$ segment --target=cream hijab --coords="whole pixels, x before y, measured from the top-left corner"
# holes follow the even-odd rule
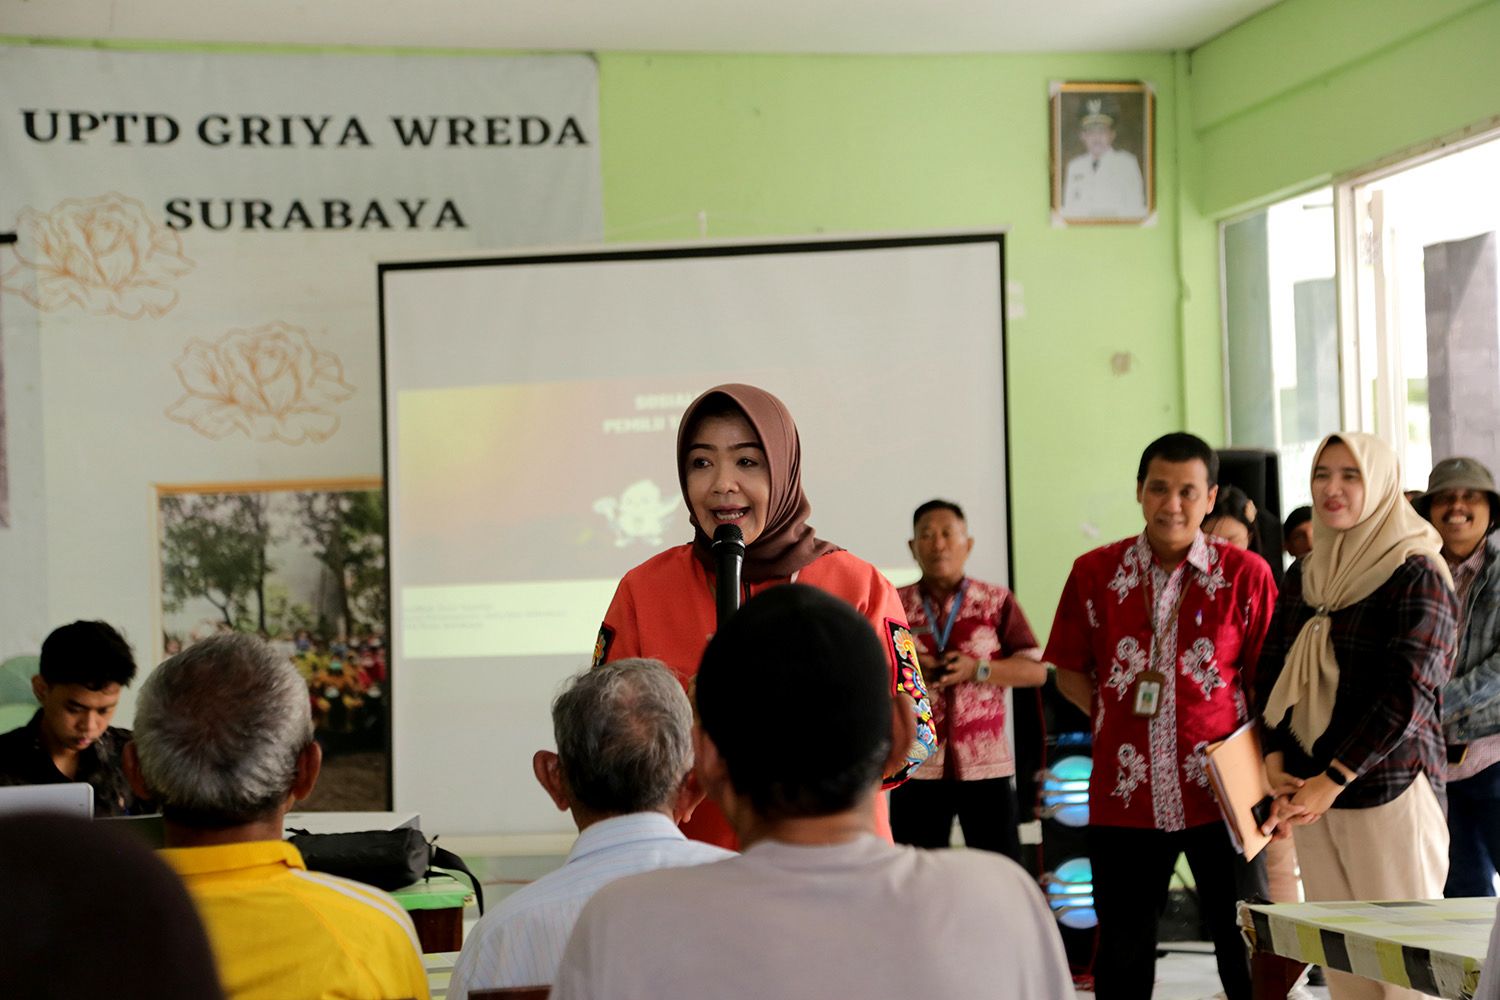
[[[1264,715],[1267,725],[1277,726],[1291,710],[1290,727],[1299,744],[1308,752],[1328,726],[1334,706],[1340,670],[1331,639],[1328,614],[1358,603],[1382,586],[1411,555],[1425,555],[1451,587],[1451,573],[1440,554],[1441,540],[1435,529],[1409,505],[1400,488],[1399,463],[1393,450],[1383,440],[1365,433],[1343,432],[1326,437],[1317,449],[1314,467],[1331,443],[1341,442],[1351,451],[1361,472],[1364,489],[1364,504],[1357,524],[1343,531],[1328,527],[1316,513],[1313,519],[1313,548],[1302,562],[1303,601],[1316,610],[1297,635],[1287,655],[1285,666],[1272,690]]]

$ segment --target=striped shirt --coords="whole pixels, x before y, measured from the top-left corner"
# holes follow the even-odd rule
[[[552,984],[570,933],[584,905],[601,887],[622,877],[656,869],[696,865],[734,857],[734,852],[686,838],[666,815],[654,811],[614,817],[594,823],[582,830],[563,866],[514,893],[488,911],[469,934],[453,972],[447,995],[457,998],[466,996],[469,990]]]
[[[389,895],[366,884],[307,870],[298,849],[283,841],[258,841],[214,846],[163,849],[159,854],[183,879],[207,930],[227,1000],[274,1000],[359,997],[368,1000],[429,997],[428,984],[415,931],[409,917]]]
[[[1442,552],[1448,563],[1453,580],[1457,603],[1457,630],[1460,637],[1464,637],[1468,624],[1469,598],[1485,562],[1488,546],[1481,542],[1469,556],[1457,561],[1448,558],[1446,549]],[[1447,777],[1449,782],[1468,779],[1500,761],[1500,732],[1470,742],[1463,760],[1456,764],[1450,762]]]

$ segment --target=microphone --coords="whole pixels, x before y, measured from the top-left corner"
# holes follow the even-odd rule
[[[720,627],[739,608],[741,593],[741,570],[746,549],[741,528],[732,524],[723,524],[716,529],[711,546],[715,567],[716,622]]]

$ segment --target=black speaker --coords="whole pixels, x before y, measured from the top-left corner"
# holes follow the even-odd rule
[[[1279,457],[1274,451],[1259,449],[1222,449],[1217,452],[1220,463],[1218,483],[1238,487],[1252,500],[1257,509],[1256,528],[1257,544],[1251,546],[1269,562],[1279,588],[1284,567]]]
[[[1236,486],[1245,492],[1255,504],[1259,511],[1271,513],[1279,523],[1282,517],[1279,465],[1279,457],[1274,451],[1259,449],[1222,449],[1217,452],[1220,462],[1219,483]]]
[[[1052,771],[1055,765],[1067,758],[1081,758],[1084,763],[1091,759],[1091,720],[1059,694],[1052,676],[1040,688],[1018,688],[1013,690],[1013,717],[1017,797],[1020,822],[1041,819],[1043,838],[1040,845],[1023,845],[1023,865],[1038,879],[1068,857],[1083,853],[1082,825],[1087,822],[1086,796],[1088,772],[1067,775],[1067,788],[1060,787],[1058,777]],[[1067,805],[1083,806],[1079,809],[1062,809]]]
[[[1022,847],[1022,863],[1040,883],[1056,923],[1071,967],[1078,973],[1091,968],[1096,931],[1091,869],[1087,855],[1085,830],[1088,819],[1088,788],[1091,771],[1091,723],[1088,717],[1060,695],[1051,676],[1042,688],[1015,689],[1013,696],[1018,801],[1022,820],[1040,820],[1041,843]]]

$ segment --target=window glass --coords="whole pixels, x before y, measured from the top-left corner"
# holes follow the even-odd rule
[[[1332,190],[1326,187],[1273,205],[1265,210],[1222,226],[1229,440],[1233,447],[1271,449],[1279,454],[1283,513],[1307,501],[1311,452],[1323,435],[1339,428],[1340,418],[1337,301]]]
[[[1357,233],[1353,256],[1361,412],[1365,427],[1387,438],[1400,452],[1406,487],[1422,489],[1434,460],[1457,454],[1471,455],[1495,468],[1500,462],[1500,305],[1496,295],[1496,232],[1500,227],[1500,140],[1492,139],[1350,187]]]

